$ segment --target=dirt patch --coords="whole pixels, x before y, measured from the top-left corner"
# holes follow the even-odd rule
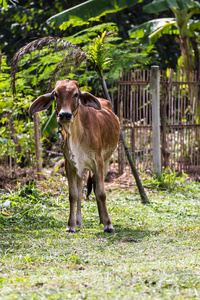
[[[197,168],[193,170],[189,170],[184,173],[188,175],[188,177],[189,181],[191,182],[195,181],[196,182],[200,182],[200,169],[198,168]]]
[[[18,167],[11,171],[1,166],[0,167],[0,189],[4,190],[17,189],[19,184],[23,185],[27,184],[31,181],[33,181],[37,178],[32,169],[28,168],[22,168]]]
[[[29,182],[37,181],[37,178],[36,171],[32,170],[34,169],[16,167],[12,172],[4,167],[0,166],[0,190],[6,190],[4,191],[14,190],[18,189],[19,183],[21,186],[31,183]],[[112,167],[108,172],[105,181],[105,190],[112,190],[116,189],[121,190],[133,189],[136,185],[135,180],[133,176],[130,172],[129,167],[123,175],[119,175],[117,168]],[[55,178],[54,182],[64,180],[65,176],[64,167],[63,161],[59,161],[56,167],[44,169],[44,180],[47,180],[53,176]],[[191,182],[193,181],[200,182],[200,173],[195,170],[192,173],[191,169],[188,173],[188,177],[187,181]],[[87,179],[87,173],[83,180],[86,185]],[[40,184],[37,182],[38,187]],[[56,170],[57,166],[59,168]]]

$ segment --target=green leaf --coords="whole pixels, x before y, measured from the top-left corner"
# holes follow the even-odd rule
[[[167,28],[168,28],[167,31],[169,31],[169,27],[171,27],[176,24],[176,20],[173,18],[162,18],[160,19],[155,19],[144,23],[132,29],[128,32],[131,38],[143,38],[144,36],[148,36],[148,37],[154,33],[159,32]],[[166,32],[164,33],[168,33],[170,32]]]
[[[49,136],[52,132],[58,125],[57,120],[56,122],[55,110],[51,115],[46,121],[43,125],[42,128],[42,135],[45,137]]]
[[[200,20],[189,20],[188,24],[189,22],[189,30],[191,33],[192,36],[194,34],[192,33],[196,30],[200,30]]]
[[[176,0],[156,0],[151,3],[145,6],[144,5],[144,10],[148,12],[149,13],[156,13],[166,10],[170,9],[170,7],[176,8],[180,8],[179,7]]]
[[[81,19],[83,24],[92,18],[95,18],[108,13],[115,12],[116,12],[126,7],[132,6],[136,4],[140,0],[100,0],[102,1],[96,0],[90,0],[71,8],[64,11],[51,17],[47,21],[48,24],[55,27],[55,28],[59,28],[65,21],[65,26],[70,26],[68,25],[72,24],[74,25],[74,21],[76,21],[77,23],[77,17],[79,17],[78,22],[79,27],[81,24]],[[76,19],[73,17],[76,16]]]
[[[194,5],[198,7],[199,8],[200,8],[200,4],[199,1],[194,1]]]
[[[187,8],[192,7],[192,1],[190,0],[154,0],[153,2],[145,6],[144,5],[144,10],[148,12],[149,13],[156,13],[171,9],[172,8],[174,8],[182,10]]]
[[[4,9],[7,9],[7,2],[8,1],[4,0],[2,1],[1,1],[3,5]]]

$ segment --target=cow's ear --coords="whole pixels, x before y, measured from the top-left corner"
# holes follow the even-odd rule
[[[50,107],[51,103],[54,99],[54,92],[46,94],[45,94],[37,98],[31,105],[29,109],[29,113],[31,116],[37,112],[38,112],[48,109]]]
[[[101,110],[102,107],[100,101],[93,95],[88,92],[85,92],[80,90],[79,96],[82,104],[85,106],[92,107],[97,110]]]

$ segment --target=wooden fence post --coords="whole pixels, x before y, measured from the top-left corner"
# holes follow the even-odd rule
[[[40,133],[39,120],[36,112],[33,116],[34,126],[34,131],[35,147],[36,165],[37,173],[37,177],[38,181],[41,181],[43,179],[42,172],[41,160],[40,145]]]
[[[154,171],[159,178],[161,175],[161,161],[160,132],[160,71],[158,66],[152,66],[151,69],[151,80],[152,100],[152,120],[153,140],[153,163]]]

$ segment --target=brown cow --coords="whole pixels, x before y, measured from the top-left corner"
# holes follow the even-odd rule
[[[70,209],[67,232],[75,232],[76,225],[82,227],[81,207],[82,191],[82,178],[86,169],[94,174],[94,190],[96,197],[98,208],[100,221],[104,226],[104,232],[114,232],[114,230],[107,210],[106,201],[106,196],[104,186],[104,177],[107,173],[108,161],[110,157],[117,145],[119,138],[120,127],[118,119],[113,112],[111,104],[107,100],[98,98],[89,93],[80,90],[76,81],[64,80],[57,82],[55,88],[51,93],[43,95],[36,99],[32,104],[29,110],[30,115],[48,108],[55,98],[56,106],[57,121],[62,125],[64,141],[62,148],[65,160],[65,166],[69,187],[69,195]],[[77,212],[74,211],[77,202]]]

